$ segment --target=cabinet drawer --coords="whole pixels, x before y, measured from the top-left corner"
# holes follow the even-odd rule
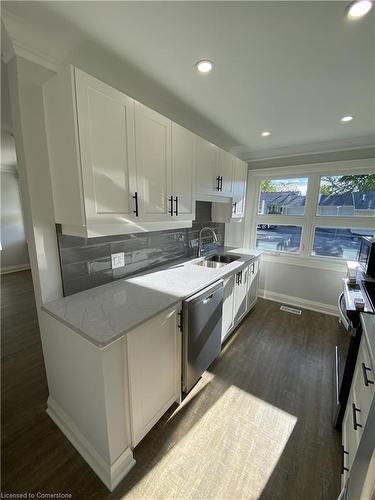
[[[353,379],[353,397],[355,405],[361,411],[357,412],[359,424],[362,425],[361,431],[365,426],[368,415],[375,392],[374,375],[373,366],[372,368],[367,348],[365,336],[362,336],[360,347]]]
[[[343,465],[350,471],[359,444],[360,438],[360,429],[354,430],[353,423],[353,391],[351,391],[348,400],[342,426],[342,434],[343,454],[344,452],[343,461]],[[349,471],[344,471],[345,474]]]

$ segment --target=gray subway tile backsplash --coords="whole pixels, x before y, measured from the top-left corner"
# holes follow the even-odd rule
[[[203,222],[202,217],[210,217],[210,211],[202,206],[200,222],[193,222],[192,228],[104,237],[86,239],[81,237],[63,235],[59,226],[57,227],[64,295],[69,295],[122,278],[130,276],[182,258],[193,257],[197,255],[198,238],[200,229],[205,226],[213,227],[217,233],[219,244],[224,246],[225,224],[208,222]],[[111,253],[125,252],[125,266],[115,269],[111,268]],[[212,237],[208,231],[202,239],[207,251],[212,250]]]

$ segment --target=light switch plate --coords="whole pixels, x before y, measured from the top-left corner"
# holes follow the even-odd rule
[[[112,269],[114,269],[125,266],[125,256],[124,252],[120,252],[120,253],[111,254],[111,259]]]

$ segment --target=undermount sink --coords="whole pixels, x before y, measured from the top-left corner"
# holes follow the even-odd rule
[[[205,259],[208,261],[216,262],[226,264],[228,264],[237,260],[241,258],[238,256],[231,255],[225,254],[217,254]]]
[[[197,265],[204,267],[215,268],[219,268],[231,263],[239,259],[240,259],[240,257],[226,254],[222,254],[222,255],[217,254],[210,257],[208,257],[202,260],[195,263]]]

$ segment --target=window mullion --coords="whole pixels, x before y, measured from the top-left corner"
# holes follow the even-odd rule
[[[304,256],[310,256],[312,252],[313,243],[314,235],[314,220],[318,204],[320,187],[320,174],[311,174],[308,179],[308,184],[306,196],[305,217],[305,227],[303,239],[304,249]]]

